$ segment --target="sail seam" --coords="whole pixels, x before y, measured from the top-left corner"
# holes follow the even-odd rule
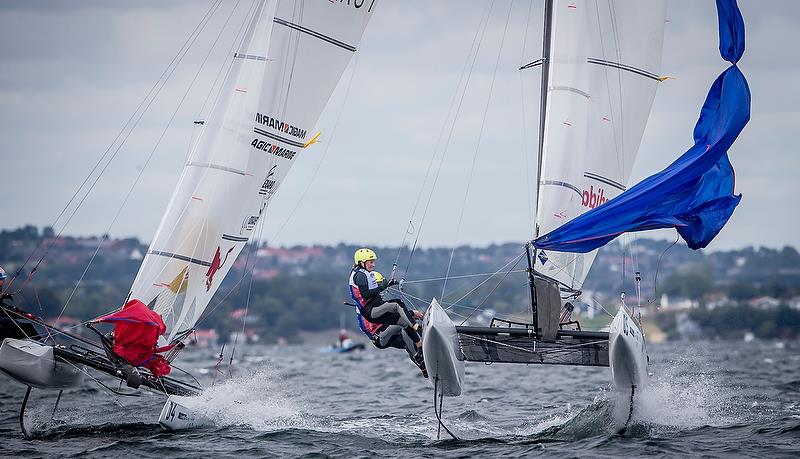
[[[550,91],[565,91],[574,93],[582,96],[588,99],[591,99],[590,95],[586,92],[576,88],[567,86],[552,86],[551,88],[550,86]]]
[[[216,164],[208,163],[196,163],[191,161],[186,163],[186,167],[197,167],[213,169],[219,170],[232,173],[243,176],[247,176],[246,172],[236,169]]]
[[[241,237],[225,234],[223,234],[222,237],[223,240],[227,240],[235,242],[247,242],[249,239],[246,237]]]
[[[609,61],[601,59],[589,58],[588,57],[587,62],[593,64],[601,65],[631,72],[660,82],[660,76],[639,68],[616,62]]]
[[[550,180],[542,181],[541,180],[540,185],[550,185],[561,186],[567,188],[576,192],[580,196],[582,196],[582,191],[575,186],[566,182]]]
[[[305,148],[305,144],[301,142],[296,141],[279,136],[258,128],[254,128],[254,132],[256,133],[273,139],[299,148]]]
[[[307,34],[342,48],[352,52],[356,52],[356,48],[350,45],[310,29],[277,17],[275,17],[274,22]]]
[[[207,267],[211,266],[210,262],[205,261],[182,255],[169,252],[161,251],[157,251],[151,250],[146,253],[149,255],[161,256],[169,258],[173,258],[179,260]]]
[[[598,181],[614,187],[623,191],[627,190],[625,186],[615,181],[605,177],[589,172],[585,172],[584,177]]]

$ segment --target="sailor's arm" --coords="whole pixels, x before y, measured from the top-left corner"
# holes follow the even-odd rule
[[[387,288],[391,285],[395,285],[390,282],[385,280],[383,283],[372,289],[369,289],[369,286],[366,274],[362,272],[357,272],[353,278],[354,282],[359,289],[362,296],[365,300],[369,300],[377,296]]]

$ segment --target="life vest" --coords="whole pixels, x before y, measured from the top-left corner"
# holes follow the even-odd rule
[[[361,309],[367,304],[367,300],[361,296],[361,292],[354,279],[357,273],[362,272],[365,274],[368,282],[368,289],[373,289],[379,287],[373,273],[359,267],[353,269],[349,281],[349,285],[351,296],[356,306],[355,310],[360,328],[371,340],[381,327],[381,324],[375,324],[365,319],[361,313]]]

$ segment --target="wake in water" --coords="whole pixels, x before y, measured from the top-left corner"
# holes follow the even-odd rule
[[[305,428],[308,424],[308,417],[304,413],[303,408],[290,392],[274,370],[262,368],[256,371],[229,379],[206,389],[197,399],[200,403],[196,406],[198,413],[211,420],[215,426],[221,427],[234,426],[244,426],[261,431],[269,431],[290,428]]]
[[[735,387],[723,384],[719,369],[698,367],[696,355],[677,357],[673,360],[656,367],[658,374],[652,377],[647,387],[635,394],[630,422],[626,425],[630,407],[630,393],[607,388],[589,405],[576,412],[569,404],[562,413],[551,414],[543,420],[530,421],[519,428],[514,434],[538,440],[574,441],[595,437],[606,437],[621,434],[636,437],[657,437],[708,426],[723,427],[745,422],[752,417],[746,407],[735,401],[738,394]]]

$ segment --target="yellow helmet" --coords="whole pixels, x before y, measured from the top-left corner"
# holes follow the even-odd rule
[[[382,283],[384,279],[382,274],[376,271],[373,271],[373,275],[375,280],[378,284],[381,284]]]
[[[362,248],[357,250],[354,254],[354,261],[356,265],[359,265],[360,263],[372,260],[377,260],[377,256],[374,251],[368,248]]]

